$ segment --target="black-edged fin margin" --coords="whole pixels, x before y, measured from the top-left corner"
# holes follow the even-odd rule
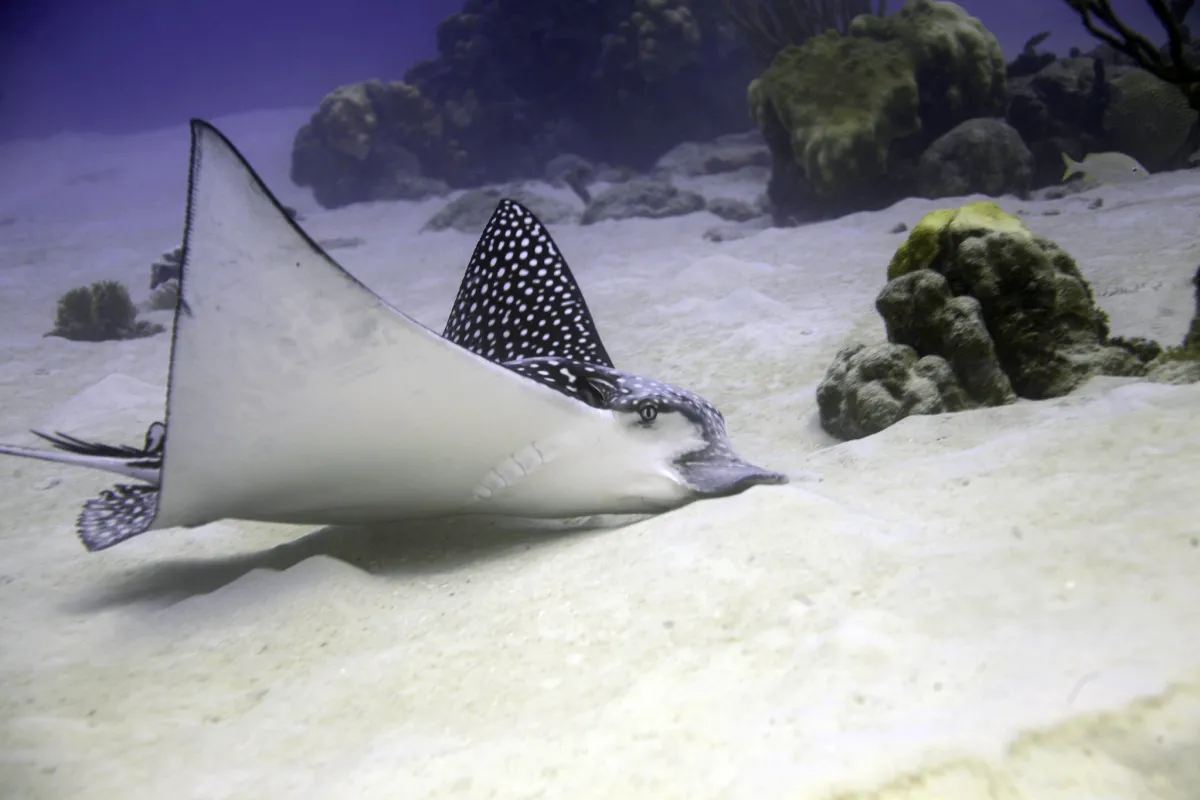
[[[303,240],[311,251],[326,261],[348,281],[362,285],[356,278],[342,268],[297,222],[295,218],[269,188],[249,162],[224,133],[205,120],[192,118],[190,122],[190,152],[185,214],[179,270],[179,297],[171,333],[171,351],[168,369],[164,422],[152,425],[145,436],[147,452],[155,452],[159,455],[162,468],[160,491],[170,493],[167,476],[172,472],[166,467],[169,454],[166,431],[171,428],[172,402],[181,332],[186,326],[185,319],[195,316],[189,301],[189,287],[194,259],[197,215],[203,214],[200,186],[206,158],[212,150],[213,139],[241,165],[240,177],[245,179],[249,191],[265,197],[298,238]],[[161,505],[171,506],[170,501],[164,504],[156,502],[151,512],[156,515]],[[148,529],[163,528],[152,519],[147,523]],[[114,491],[141,488],[117,486]],[[106,494],[91,503],[106,501]]]

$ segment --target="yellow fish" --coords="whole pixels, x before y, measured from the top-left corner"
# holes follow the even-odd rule
[[[1064,182],[1076,173],[1082,173],[1084,180],[1106,183],[1124,183],[1143,179],[1149,176],[1148,170],[1131,156],[1118,152],[1105,152],[1087,154],[1082,161],[1077,162],[1065,153],[1061,154],[1066,168],[1063,178]]]

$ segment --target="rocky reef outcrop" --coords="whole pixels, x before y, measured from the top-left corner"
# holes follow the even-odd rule
[[[942,413],[963,410],[969,407],[969,402],[948,363],[939,356],[919,356],[914,348],[905,345],[885,343],[873,345],[854,345],[838,352],[817,392],[818,409],[822,426],[831,435],[844,440],[863,438],[881,431],[910,415]]]
[[[921,155],[917,163],[917,190],[922,197],[935,198],[979,193],[995,197],[1004,194],[1025,195],[1033,186],[1034,157],[1018,132],[1003,120],[994,118],[975,118],[959,124],[933,142]]]
[[[1064,59],[1041,53],[1037,70],[1009,77],[1010,101],[1006,118],[1021,136],[1035,157],[1034,185],[1039,187],[1061,182],[1063,172],[1061,155],[1065,153],[1077,159],[1091,152],[1114,151],[1128,153],[1153,172],[1188,167],[1188,158],[1200,143],[1200,125],[1183,92],[1178,88],[1133,65],[1104,45],[1084,54],[1079,52]],[[1026,60],[1027,68],[1036,62]]]
[[[333,89],[294,138],[291,175],[326,208],[377,200],[423,199],[450,191],[542,177],[569,186],[588,205],[592,199],[588,183],[658,176],[666,153],[676,174],[768,167],[767,198],[772,223],[784,226],[888,205],[904,197],[1023,194],[1063,181],[1063,157],[1113,150],[1130,154],[1153,171],[1183,168],[1200,143],[1200,124],[1182,92],[1103,46],[1065,58],[1038,49],[1049,34],[1034,35],[1014,61],[1005,64],[998,42],[980,21],[948,0],[913,0],[889,15],[865,14],[820,35],[799,35],[763,68],[743,31],[726,14],[726,0],[527,0],[466,0],[436,28],[437,56],[414,65],[398,80],[369,80]],[[769,151],[748,147],[726,164],[705,155],[706,144],[736,135],[753,123]]]
[[[637,179],[626,183],[613,186],[597,195],[584,211],[581,220],[581,224],[590,224],[609,219],[649,218],[654,219],[684,215],[705,209],[706,205],[705,199],[698,193],[680,188],[665,180]]]
[[[299,185],[312,187],[319,203],[328,207],[369,200],[426,196],[448,187],[468,187],[540,176],[551,158],[571,152],[590,161],[648,169],[660,155],[681,141],[709,138],[745,128],[744,87],[754,73],[753,57],[723,12],[720,0],[617,0],[603,3],[566,0],[528,0],[519,4],[497,0],[465,0],[462,11],[444,19],[437,29],[438,56],[414,65],[399,82],[370,81],[339,88],[324,99],[308,124],[297,133],[293,149],[292,178]]]
[[[907,194],[912,185],[916,157],[937,138],[968,119],[1003,115],[1007,101],[1005,63],[997,39],[977,20],[954,3],[915,0],[888,17],[865,15],[855,18],[844,35],[831,30],[797,46],[785,48],[747,90],[751,114],[771,148],[774,168],[768,193],[780,222],[810,217],[818,206],[826,214],[881,207]]]
[[[835,437],[850,438],[876,432],[908,415],[1006,404],[1020,397],[1034,400],[1064,396],[1093,375],[1145,376],[1147,365],[1131,349],[1110,338],[1107,315],[1096,303],[1090,287],[1069,255],[1051,241],[1032,234],[1020,221],[990,201],[930,212],[912,230],[888,266],[888,281],[875,302],[885,322],[888,342],[873,349],[857,346],[840,351],[817,391],[822,426]]]
[[[1080,57],[1053,60],[1032,74],[1014,77],[1009,82],[1010,100],[1006,120],[1020,135],[1033,154],[1035,161],[1034,185],[1043,186],[1061,181],[1063,173],[1062,153],[1066,152],[1074,157],[1106,149],[1103,119],[1108,97],[1107,74],[1104,63],[1093,58]]]
[[[905,196],[939,197],[979,193],[1000,197],[1062,182],[1064,153],[1078,159],[1091,152],[1117,151],[1131,155],[1153,171],[1182,168],[1200,143],[1198,118],[1182,91],[1101,47],[1065,58],[1037,50],[1049,33],[1035,35],[1012,63],[1004,64],[996,37],[958,5],[940,0],[913,0],[891,16],[861,15],[842,33],[832,31],[783,49],[748,89],[748,107],[773,152],[769,196],[775,223],[783,225],[883,207]]]
[[[1152,172],[1182,166],[1197,146],[1197,114],[1190,106],[1184,94],[1176,87],[1141,69],[1128,69],[1115,76],[1110,83],[1103,121],[1103,126],[1110,148],[1131,155]]]

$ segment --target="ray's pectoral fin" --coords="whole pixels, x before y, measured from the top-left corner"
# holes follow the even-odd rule
[[[159,493],[158,487],[150,485],[138,485],[118,484],[111,489],[103,491],[99,496],[86,501],[77,521],[77,534],[88,551],[95,551],[106,549],[149,530],[155,518]]]
[[[149,530],[155,519],[160,488],[155,484],[117,484],[111,489],[103,491],[98,497],[87,500],[77,520],[76,531],[86,549],[93,552],[105,549]],[[163,422],[154,422],[147,429],[142,450],[137,455],[142,463],[155,470],[160,469],[166,434],[166,428]]]
[[[755,485],[780,485],[790,482],[787,475],[762,468],[730,454],[707,450],[677,461],[677,467],[681,477],[693,490],[706,497],[720,497],[738,494]]]
[[[522,333],[514,316],[494,325],[499,308],[520,307],[514,291],[522,281],[522,297],[536,299],[538,291],[569,291],[560,283],[535,284],[557,273],[556,250],[512,208],[502,232],[495,227],[491,252],[485,243],[472,265],[489,271],[469,276],[445,338],[393,307],[335,261],[290,217],[243,156],[213,126],[194,120],[186,225],[168,389],[167,437],[159,495],[151,528],[194,527],[224,518],[305,524],[354,524],[451,515],[476,506],[472,491],[483,474],[527,443],[560,431],[604,431],[598,414],[567,397],[513,376],[497,343]],[[526,502],[536,509],[556,498],[548,490]],[[576,304],[569,320],[584,317]],[[547,295],[539,313],[553,304]]]

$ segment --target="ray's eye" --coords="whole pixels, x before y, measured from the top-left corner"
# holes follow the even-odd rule
[[[638,413],[640,418],[643,423],[649,423],[655,420],[659,411],[656,405],[652,403],[648,403],[638,408]]]

